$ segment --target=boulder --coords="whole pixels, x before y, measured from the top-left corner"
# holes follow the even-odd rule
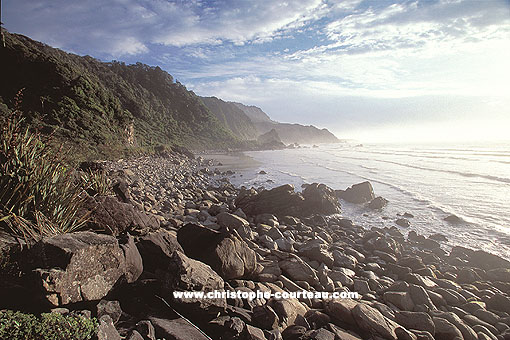
[[[458,328],[444,318],[436,317],[432,317],[435,327],[434,339],[438,340],[463,340],[462,334]]]
[[[299,210],[305,200],[300,193],[295,193],[293,185],[288,184],[268,190],[264,190],[259,193],[253,191],[241,190],[235,201],[236,206],[244,211],[247,215],[272,214],[279,216],[284,216],[288,215],[295,216],[299,216]]]
[[[388,200],[380,196],[379,196],[370,201],[369,205],[368,206],[370,209],[377,210],[381,209],[387,205],[388,201]]]
[[[98,304],[96,308],[97,308],[97,315],[99,319],[104,315],[109,315],[111,318],[114,324],[118,322],[122,314],[122,312],[119,301],[113,301],[101,300]]]
[[[490,270],[498,268],[506,268],[510,269],[510,262],[496,255],[480,250],[475,251],[464,247],[456,246],[452,248],[450,255],[451,258],[458,257],[468,261],[468,266],[480,268],[486,270]]]
[[[304,281],[309,283],[310,285],[315,286],[319,280],[314,269],[313,269],[306,263],[302,259],[292,254],[286,259],[284,259],[278,262],[278,265],[284,274],[290,278],[295,281]]]
[[[284,328],[291,325],[295,323],[297,318],[304,318],[307,311],[307,308],[300,302],[294,298],[290,298],[282,300],[276,299],[271,299],[268,303],[273,309],[277,314],[281,324]]]
[[[359,303],[353,308],[352,313],[354,319],[356,323],[361,330],[369,335],[382,337],[382,338],[390,340],[396,340],[397,338],[394,330],[399,326],[392,322],[382,315],[378,310],[363,303]]]
[[[120,335],[114,326],[111,318],[108,314],[103,316],[99,318],[99,323],[97,329],[97,339],[100,340],[120,340],[122,339]]]
[[[154,230],[159,228],[160,224],[157,218],[136,209],[130,204],[121,202],[115,196],[100,196],[94,197],[88,196],[84,204],[83,213],[90,214],[87,222],[87,226],[92,229],[112,235],[117,236],[126,231],[130,231],[135,229],[148,230]]]
[[[414,307],[414,304],[410,294],[407,292],[385,292],[383,296],[384,300],[389,303],[390,303],[397,307],[401,310],[408,311],[412,311]]]
[[[217,220],[217,224],[221,226],[222,227],[228,227],[232,229],[237,229],[244,226],[249,226],[249,222],[244,219],[236,215],[231,214],[226,212],[221,212],[216,216]]]
[[[334,260],[333,256],[328,250],[328,246],[325,244],[321,244],[317,242],[308,242],[303,246],[299,249],[299,253],[304,256],[312,260],[322,263],[326,264],[328,267],[332,267]]]
[[[246,243],[236,232],[222,231],[217,231],[201,226],[190,223],[178,229],[177,239],[188,256],[208,264],[219,274],[226,280],[250,276],[256,274],[257,268],[256,254]]]
[[[189,322],[182,318],[174,319],[165,319],[154,317],[150,317],[149,319],[154,326],[157,339],[163,338],[167,339],[182,340],[204,340],[211,339],[206,336],[198,329],[191,325]]]
[[[165,268],[166,268],[169,258],[173,255],[174,251],[179,251],[184,252],[177,240],[177,236],[173,233],[167,231],[161,228],[159,231],[147,234],[138,240],[137,247],[142,258],[145,270],[154,273]]]
[[[164,280],[165,287],[171,291],[201,291],[205,293],[215,291],[222,291],[224,288],[224,280],[209,266],[201,262],[190,258],[179,251],[175,251],[170,259],[165,273]],[[194,312],[198,307],[201,313],[203,311],[214,313],[222,310],[226,305],[226,299],[221,297],[210,299],[199,299],[195,297],[189,298],[172,296],[174,301],[183,304],[183,306],[188,305]]]
[[[336,299],[334,300],[327,301],[325,308],[325,312],[330,316],[333,322],[340,325],[345,324],[350,327],[357,326],[353,316],[352,312],[355,307],[359,304],[357,301],[350,299]]]
[[[332,189],[322,184],[315,183],[310,185],[302,193],[296,193],[293,186],[289,184],[274,188],[270,190],[264,190],[258,193],[253,190],[242,189],[238,195],[235,201],[236,206],[242,209],[248,215],[273,214],[279,217],[290,216],[306,217],[316,213],[329,214],[340,213],[340,205]]]
[[[435,327],[434,323],[432,319],[428,314],[421,312],[414,312],[404,311],[398,312],[398,310],[395,314],[395,321],[407,329],[414,330],[428,331],[429,333],[434,334],[435,332]]]
[[[352,203],[356,203],[359,204],[368,202],[372,201],[375,197],[372,186],[370,182],[366,181],[361,183],[355,184],[345,190],[336,190],[335,192],[338,198],[340,198]]]
[[[303,190],[302,194],[304,198],[307,211],[304,215],[317,214],[321,214],[328,215],[338,213],[341,211],[339,203],[334,191],[326,185],[317,183],[314,183],[309,185]]]
[[[124,255],[116,239],[112,236],[102,235],[87,231],[59,235],[44,239],[28,250],[23,258],[27,261],[23,264],[25,271],[33,273],[28,281],[42,294],[45,300],[56,306],[83,301],[100,300],[109,292],[120,277],[126,273],[126,267]]]
[[[120,238],[120,248],[122,249],[125,259],[126,267],[125,276],[127,283],[133,283],[139,278],[143,271],[143,261],[137,247],[134,242],[134,238],[128,234]]]

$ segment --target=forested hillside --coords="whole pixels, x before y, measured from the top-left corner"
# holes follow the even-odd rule
[[[235,147],[239,145],[239,140],[231,131],[215,118],[198,97],[160,68],[142,64],[126,65],[121,62],[101,62],[89,56],[82,57],[53,48],[20,35],[5,32],[6,47],[0,53],[1,76],[0,89],[0,110],[4,113],[15,107],[15,95],[22,89],[21,108],[30,123],[41,128],[43,132],[52,133],[58,138],[69,142],[85,154],[114,157],[126,149],[149,148],[160,144],[167,145],[177,144],[197,149]]]

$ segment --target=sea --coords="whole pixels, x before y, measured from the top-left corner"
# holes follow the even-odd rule
[[[462,144],[363,144],[346,142],[282,150],[247,152],[222,158],[225,165],[236,172],[229,180],[236,186],[272,188],[290,182],[298,192],[304,183],[323,183],[334,189],[345,189],[353,184],[368,181],[372,184],[376,196],[382,196],[390,202],[379,212],[364,206],[341,201],[342,215],[367,228],[395,226],[405,234],[411,229],[425,236],[441,232],[448,240],[446,247],[459,245],[475,249],[482,249],[510,260],[510,143]],[[406,212],[412,214],[409,228],[403,228],[396,225],[395,221]],[[447,222],[444,218],[453,214],[462,220],[458,223]]]

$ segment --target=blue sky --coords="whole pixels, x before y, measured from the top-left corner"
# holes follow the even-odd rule
[[[410,140],[465,140],[510,138],[510,0],[369,1],[357,0],[336,1],[322,0],[265,1],[229,0],[220,1],[116,0],[51,0],[12,0],[3,2],[3,20],[7,29],[77,54],[89,55],[105,61],[114,59],[132,63],[139,61],[161,67],[199,95],[212,96],[259,106],[275,120],[327,127],[340,137],[387,141]]]

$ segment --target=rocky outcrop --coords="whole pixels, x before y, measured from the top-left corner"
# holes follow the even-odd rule
[[[247,246],[246,242],[241,239],[236,233],[225,231],[221,232],[209,229],[205,227],[194,224],[188,224],[179,229],[177,235],[177,239],[187,255],[208,264],[219,274],[226,280],[244,277],[248,277],[256,273],[257,267],[255,252]]]
[[[82,301],[100,300],[109,292],[120,277],[126,273],[126,263],[124,255],[116,239],[111,236],[102,235],[87,231],[59,235],[44,239],[27,251],[30,255],[25,256],[27,261],[24,265],[25,270],[32,273],[30,282],[41,294],[46,301],[56,306],[65,305]],[[128,275],[133,279],[133,272]]]
[[[328,215],[340,212],[340,204],[334,195],[334,191],[325,185],[314,183],[306,187],[302,194],[295,192],[293,185],[285,185],[269,190],[264,190],[258,193],[253,190],[245,190],[241,191],[235,202],[236,206],[240,208],[248,215],[273,214],[282,217],[289,215],[292,216],[308,216],[317,212]]]
[[[366,181],[361,183],[355,184],[345,190],[336,190],[335,192],[338,197],[352,203],[358,203],[356,204],[366,203],[371,201],[375,199],[373,188],[370,182]]]
[[[87,226],[92,229],[112,235],[117,236],[126,231],[139,230],[143,230],[147,231],[156,229],[160,226],[159,222],[155,217],[138,210],[130,204],[119,201],[115,196],[102,196],[94,197],[88,196],[84,208],[89,213],[89,218],[87,222]]]

